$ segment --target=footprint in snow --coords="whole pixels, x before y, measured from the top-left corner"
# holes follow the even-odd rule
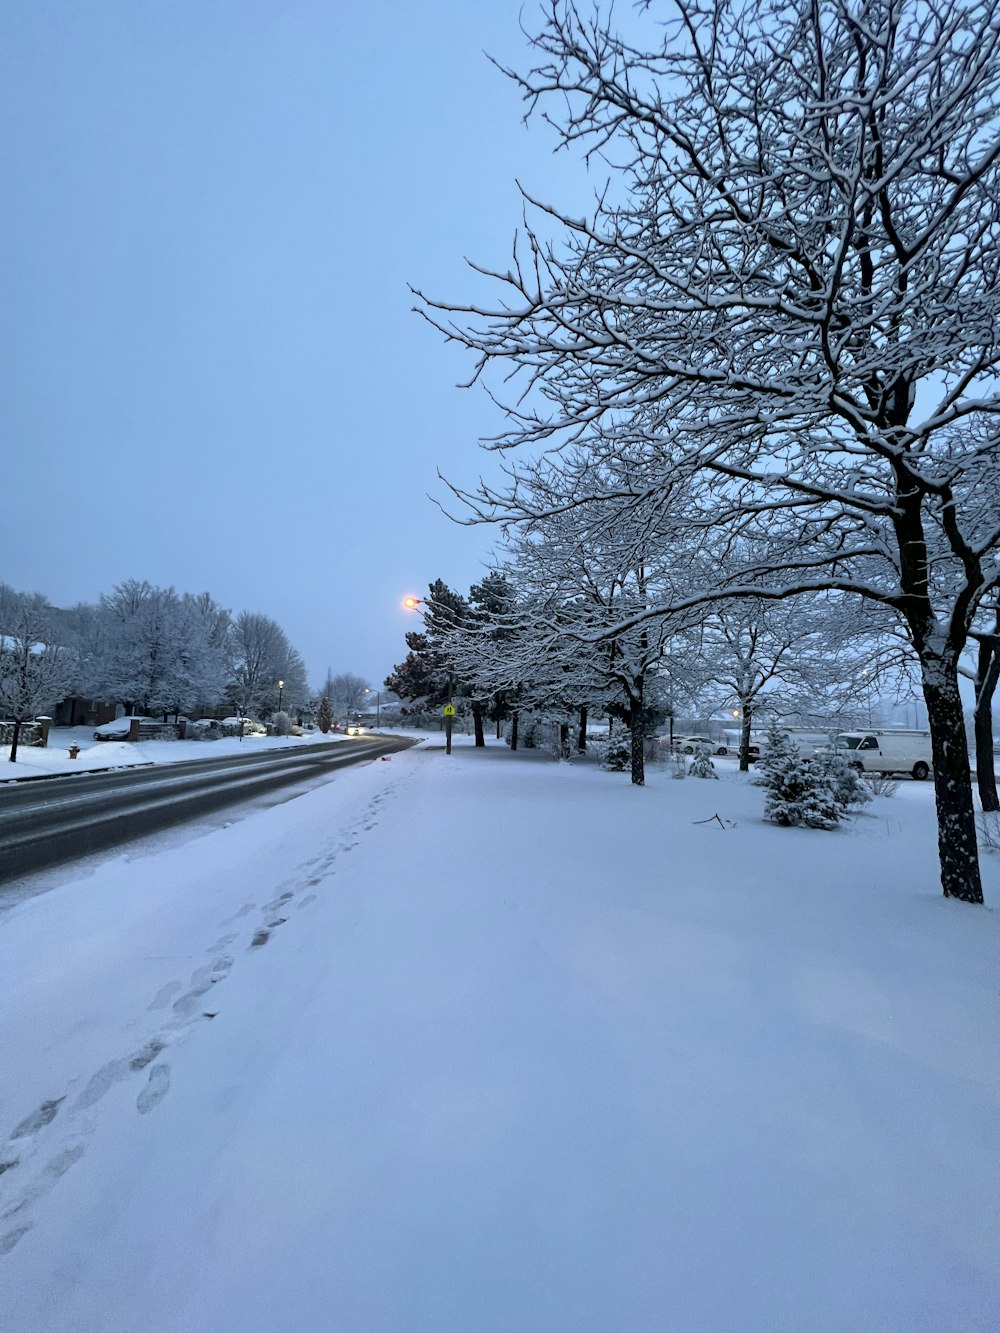
[[[166,1064],[159,1064],[153,1066],[150,1072],[148,1084],[139,1095],[136,1102],[137,1111],[141,1114],[146,1114],[156,1107],[166,1094],[170,1085],[170,1066]]]
[[[51,1122],[55,1117],[61,1104],[65,1097],[44,1101],[37,1110],[20,1122],[10,1136],[12,1141],[32,1135]]]
[[[221,929],[235,922],[246,915],[253,910],[256,904],[251,902],[246,904],[235,913],[218,924]]]
[[[153,1038],[142,1048],[132,1056],[129,1062],[129,1068],[133,1071],[139,1071],[147,1067],[165,1047],[166,1043],[158,1038]]]
[[[233,961],[230,956],[225,955],[212,963],[195,970],[191,978],[191,989],[174,1002],[173,1007],[174,1012],[182,1017],[192,1014],[199,1006],[200,999],[211,987],[223,978],[232,966]]]
[[[53,1176],[58,1178],[65,1174],[84,1154],[84,1148],[83,1144],[77,1144],[62,1151],[48,1163],[46,1169]]]
[[[94,1074],[74,1104],[74,1108],[89,1108],[102,1098],[114,1084],[126,1076],[129,1071],[129,1061],[125,1059],[118,1059],[108,1063]]]
[[[168,983],[159,990],[153,1000],[148,1007],[149,1011],[161,1008],[165,1008],[170,1001],[172,997],[181,987],[182,983],[179,980]]]
[[[30,1230],[31,1224],[29,1224],[18,1228],[0,1237],[0,1257],[10,1252],[23,1236]]]

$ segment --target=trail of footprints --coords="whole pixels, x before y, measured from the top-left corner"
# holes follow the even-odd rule
[[[85,1154],[85,1139],[94,1131],[93,1121],[86,1115],[115,1085],[145,1073],[145,1081],[136,1098],[136,1111],[145,1116],[155,1109],[170,1090],[171,1064],[159,1058],[185,1030],[200,1020],[213,1020],[220,1011],[204,997],[227,976],[235,961],[228,949],[240,939],[237,932],[222,935],[207,951],[211,961],[193,971],[186,988],[179,979],[160,987],[146,1008],[153,1013],[170,1012],[165,1025],[137,1049],[98,1068],[75,1097],[71,1096],[76,1079],[60,1097],[46,1100],[14,1127],[0,1147],[0,1258],[11,1251],[34,1224],[27,1218],[28,1209]],[[395,782],[373,797],[359,821],[340,835],[337,847],[304,864],[292,881],[296,888],[283,888],[260,911],[260,923],[254,928],[245,952],[252,953],[265,946],[274,931],[287,922],[292,907],[302,911],[318,898],[313,890],[332,874],[338,855],[352,851],[359,844],[361,832],[375,828],[380,807],[395,788]],[[72,1119],[71,1142],[42,1164],[28,1188],[12,1202],[3,1200],[4,1187],[15,1187],[27,1168],[44,1150],[44,1130],[64,1109]],[[257,904],[249,902],[218,924],[220,929],[237,926],[255,910]],[[311,890],[300,897],[296,889],[304,885]]]

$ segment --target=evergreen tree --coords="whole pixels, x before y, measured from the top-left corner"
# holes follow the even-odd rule
[[[699,744],[691,761],[688,770],[688,776],[709,779],[717,779],[718,775],[713,764],[708,746],[704,744]]]
[[[332,723],[332,716],[330,700],[328,696],[324,695],[320,702],[316,717],[317,725],[324,735],[330,731]]]
[[[409,631],[405,636],[409,654],[384,681],[385,688],[419,707],[437,711],[449,700],[464,693],[463,684],[457,677],[455,662],[447,644],[448,635],[469,618],[469,608],[466,599],[455,593],[441,580],[436,580],[429,585],[428,595],[423,602],[423,631]]]
[[[628,738],[621,736],[616,736],[610,741],[606,743],[606,750],[601,766],[609,771],[618,772],[630,771],[631,761],[631,747]]]
[[[796,746],[787,732],[781,730],[776,721],[772,719],[769,723],[765,738],[763,751],[754,776],[752,780],[755,785],[769,786],[772,775],[783,771],[793,756],[797,754]]]
[[[771,767],[766,782],[765,819],[783,826],[804,825],[808,827],[830,829],[839,822],[842,811],[837,805],[832,791],[817,766],[797,753],[792,753],[788,758],[783,768]]]
[[[850,766],[842,749],[833,744],[829,744],[816,754],[813,763],[832,793],[835,802],[839,810],[845,811],[852,807],[860,807],[868,803],[872,798],[872,794],[855,769]]]

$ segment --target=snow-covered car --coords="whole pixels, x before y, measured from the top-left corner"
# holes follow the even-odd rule
[[[125,716],[98,726],[94,732],[94,739],[100,741],[124,740],[128,738],[133,717]],[[137,717],[133,720],[149,723],[155,722],[156,719],[145,717]]]
[[[720,756],[725,756],[729,754],[729,747],[725,742],[705,736],[674,736],[674,748],[686,754],[693,754],[700,745],[708,746],[710,753]]]
[[[240,731],[240,725],[242,721],[242,732],[243,736],[260,735],[266,735],[266,727],[261,723],[248,717],[233,716],[222,719],[221,726],[227,734],[238,735]]]

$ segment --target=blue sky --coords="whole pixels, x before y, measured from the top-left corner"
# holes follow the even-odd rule
[[[363,4],[249,0],[8,0],[0,12],[0,394],[6,500],[0,534],[0,579],[63,605],[94,599],[128,576],[213,594],[226,606],[269,613],[283,625],[316,680],[325,669],[356,671],[377,683],[404,654],[403,631],[414,626],[399,600],[438,576],[463,591],[480,576],[494,534],[449,524],[426,497],[443,494],[435,470],[468,483],[492,463],[475,445],[500,424],[483,394],[455,389],[472,364],[411,312],[410,282],[436,295],[466,299],[478,290],[463,257],[503,266],[522,212],[515,179],[536,195],[584,208],[595,186],[579,164],[552,152],[555,138],[539,123],[524,127],[518,90],[488,63],[483,50],[523,67],[531,56],[519,26],[520,0]]]

